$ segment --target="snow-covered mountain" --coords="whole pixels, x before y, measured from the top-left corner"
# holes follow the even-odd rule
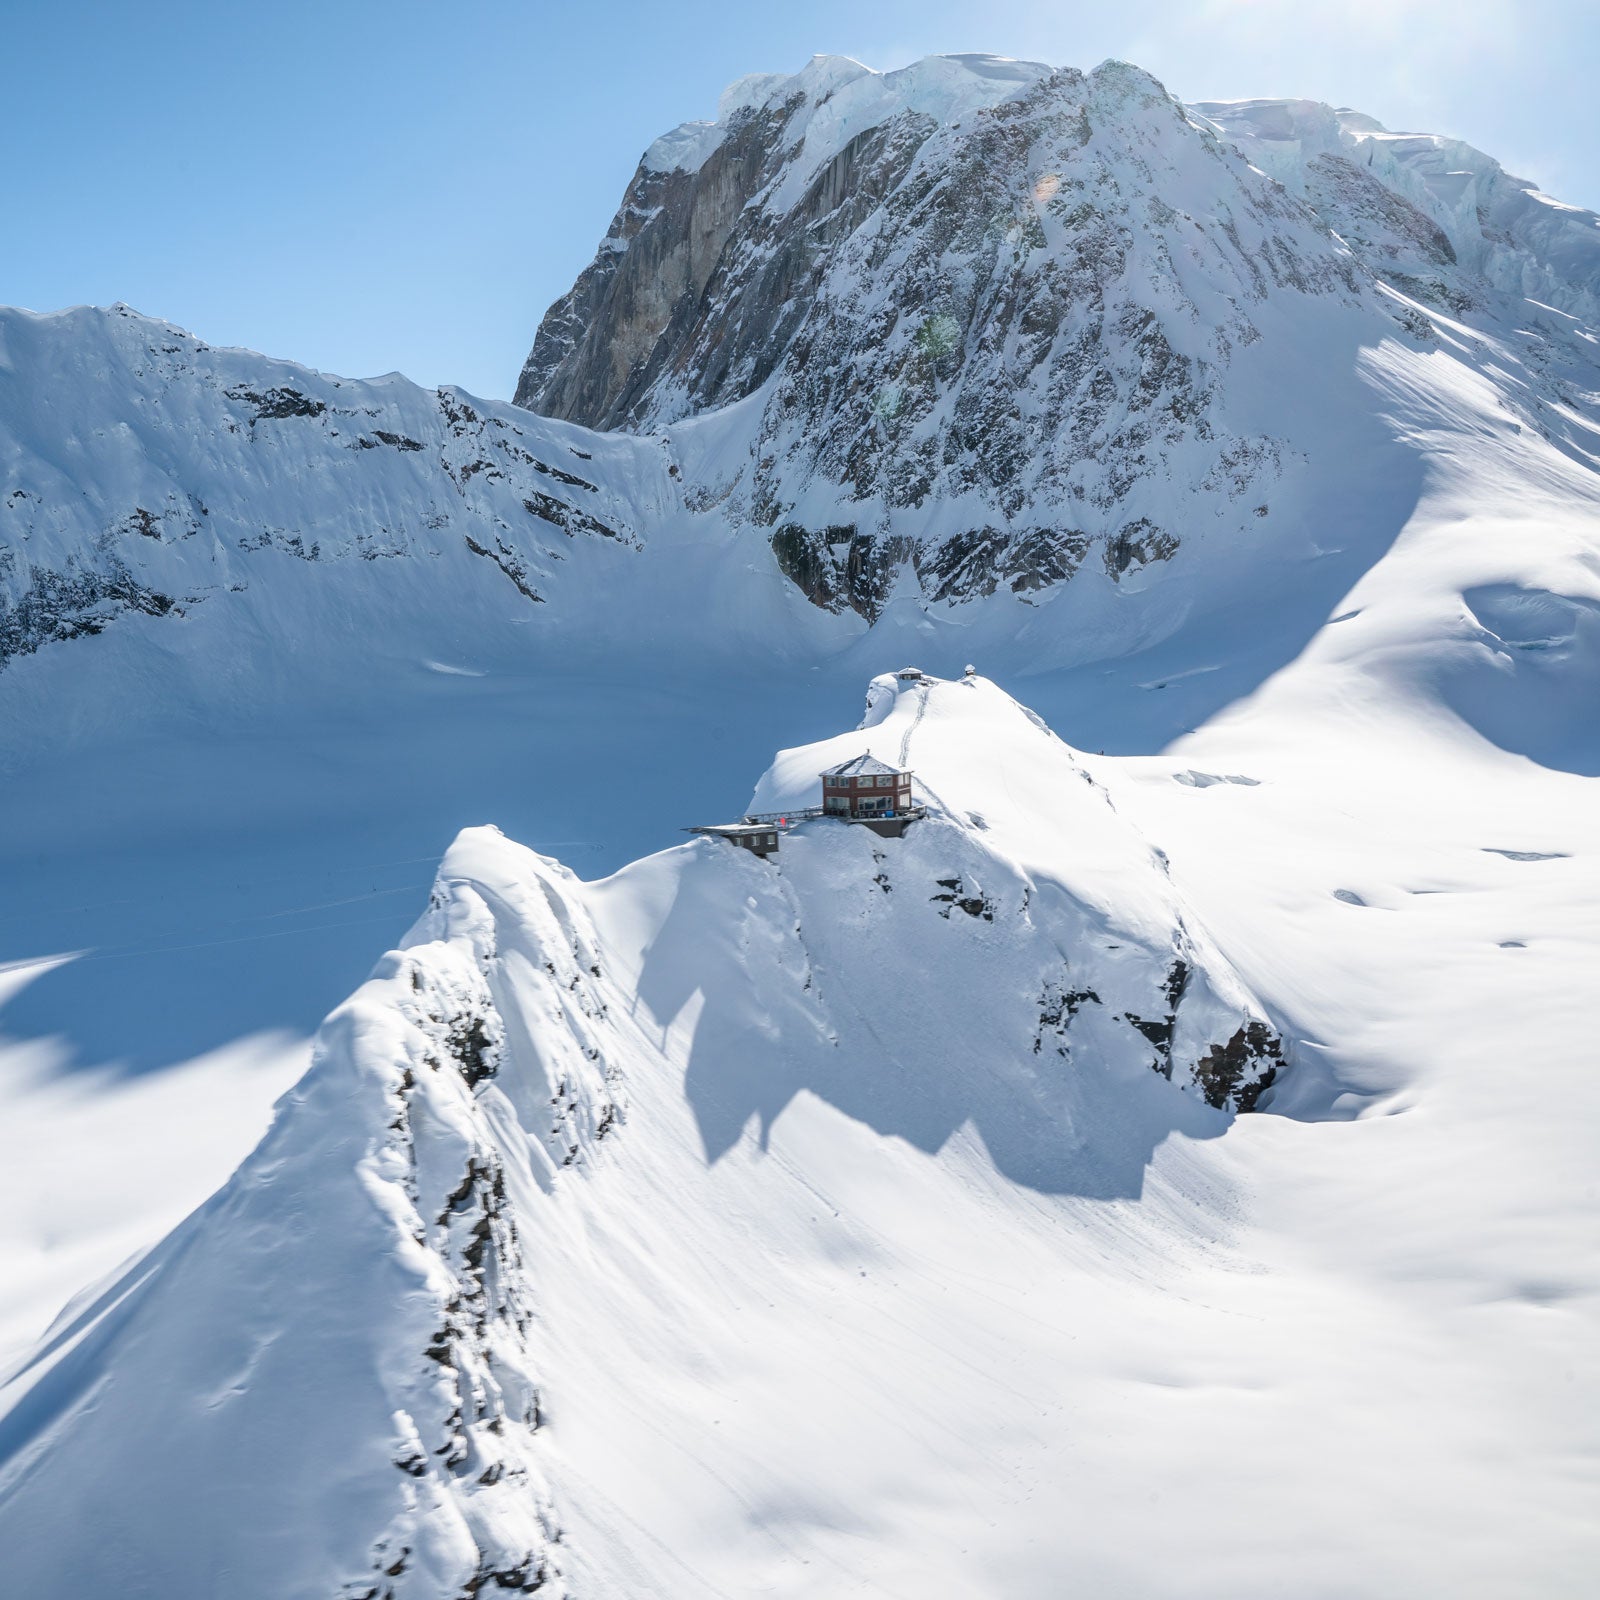
[[[1594,218],[1543,197],[1467,147],[1298,101],[1177,105],[1147,75],[949,56],[886,75],[834,58],[732,87],[718,116],[651,145],[596,262],[544,321],[515,407],[219,350],[127,310],[0,314],[0,1050],[0,1270],[25,1312],[0,1304],[0,1591],[38,1594],[430,1600],[494,1593],[1200,1597],[1584,1594],[1594,1565],[1595,1434],[1584,1406],[1600,1283],[1593,1247],[1600,645]],[[817,818],[764,863],[680,827],[814,803],[819,770],[863,749],[913,768],[931,813],[896,840]],[[321,1028],[303,1079],[300,1040],[389,942],[397,946]],[[252,1155],[270,1084],[298,1080]]]
[[[1308,202],[1376,274],[1455,314],[1497,296],[1554,310],[1591,325],[1600,319],[1600,227],[1593,213],[1568,205],[1509,174],[1492,158],[1459,140],[1422,133],[1391,133],[1371,116],[1314,102],[1283,100],[1198,103],[1189,109],[1210,119],[1251,161]]]
[[[163,1243],[76,1300],[13,1375],[0,1440],[0,1577],[20,1592],[451,1597],[485,1593],[1050,1595],[1075,1570],[1106,1596],[1582,1592],[1593,1553],[1585,1512],[1595,1441],[1571,1395],[1591,1344],[1600,1268],[1588,1243],[1595,1088],[1586,1057],[1599,848],[1589,779],[1527,772],[1408,706],[1328,662],[1280,703],[1194,744],[1188,765],[1081,758],[988,682],[874,683],[863,729],[781,755],[748,802],[761,809],[814,799],[817,770],[863,749],[912,764],[931,814],[893,841],[827,819],[800,825],[771,862],[701,839],[589,883],[487,828],[465,832],[446,858],[423,920],[320,1032],[313,1066],[237,1176]],[[1208,1105],[1265,1081],[1282,1027],[1289,1062],[1251,1118]]]
[[[796,1095],[812,1096],[929,1159],[953,1140],[986,1151],[1000,1182],[1059,1199],[1137,1197],[1154,1147],[1172,1132],[1217,1137],[1233,1104],[1253,1105],[1282,1061],[1278,1036],[1172,887],[1163,862],[1063,744],[981,679],[903,686],[876,681],[866,729],[783,755],[759,787],[756,804],[805,804],[824,765],[864,750],[915,762],[931,814],[896,841],[826,818],[797,828],[768,863],[705,840],[649,858],[594,886],[487,829],[469,830],[450,851],[422,922],[320,1034],[313,1070],[284,1102],[270,1136],[225,1189],[159,1250],[61,1320],[33,1361],[48,1371],[17,1418],[0,1496],[0,1570],[19,1592],[100,1593],[136,1570],[152,1593],[196,1594],[226,1570],[232,1595],[466,1595],[489,1583],[518,1592],[630,1592],[650,1546],[619,1528],[604,1549],[568,1534],[570,1518],[606,1520],[608,1493],[555,1495],[542,1423],[590,1404],[550,1337],[553,1287],[630,1301],[640,1349],[611,1380],[624,1393],[675,1381],[650,1350],[712,1338],[731,1279],[708,1301],[729,1233],[763,1226],[724,1215],[717,1168],[756,1118],[762,1145]],[[670,1211],[640,1214],[619,1195],[615,1220],[629,1237],[620,1258],[591,1233],[587,1207],[649,1171]],[[848,1226],[817,1216],[802,1252],[841,1280],[865,1259]],[[42,1521],[87,1497],[101,1508],[93,1539],[37,1537]],[[960,1375],[933,1365],[914,1380],[922,1406]],[[860,1374],[889,1384],[899,1355],[882,1346]],[[647,1592],[681,1592],[681,1582],[661,1572]],[[699,1267],[674,1283],[686,1250]]]
[[[518,388],[519,404],[581,428],[395,378],[360,384],[201,342],[126,311],[4,316],[0,395],[6,559],[0,570],[0,657],[101,628],[115,615],[182,616],[216,600],[277,636],[271,590],[294,589],[293,610],[403,612],[402,635],[436,586],[511,587],[539,635],[585,640],[615,617],[617,593],[665,595],[667,618],[718,611],[718,630],[814,660],[879,621],[963,630],[987,648],[1026,636],[1028,664],[1077,664],[1151,647],[1233,605],[1241,589],[1298,594],[1306,563],[1347,547],[1352,526],[1375,551],[1396,537],[1415,507],[1419,431],[1536,437],[1589,473],[1596,463],[1600,349],[1591,327],[1600,272],[1600,220],[1538,194],[1465,145],[1383,132],[1368,118],[1293,101],[1184,108],[1137,68],[1111,62],[1088,74],[984,57],[933,58],[894,74],[823,56],[797,75],[736,83],[713,124],[688,124],[650,146],[595,261],[546,317]],[[293,564],[346,569],[308,586]]]
[[[981,57],[940,58],[882,76],[843,58],[820,57],[793,78],[744,80],[725,95],[716,124],[689,124],[649,148],[594,262],[546,317],[517,389],[519,403],[593,426],[656,430],[733,403],[748,446],[723,456],[700,490],[770,540],[780,567],[818,604],[875,618],[908,570],[926,599],[953,603],[1005,589],[1023,596],[1064,583],[1085,565],[1139,588],[1193,540],[1199,559],[1170,580],[1188,592],[1219,551],[1268,557],[1301,534],[1320,501],[1349,506],[1324,447],[1368,408],[1341,387],[1358,350],[1392,341],[1493,368],[1503,404],[1594,464],[1595,342],[1572,318],[1595,320],[1600,221],[1535,193],[1465,146],[1382,134],[1369,119],[1276,102],[1189,112],[1137,68],[1110,62],[1089,74]],[[1304,421],[1281,397],[1311,389]]]
[[[0,663],[49,643],[99,633],[120,616],[181,617],[222,595],[251,595],[241,608],[268,622],[286,567],[301,562],[339,575],[296,591],[292,606],[338,613],[361,590],[422,591],[511,588],[529,606],[546,605],[572,568],[579,594],[611,586],[642,542],[641,526],[659,516],[668,486],[658,450],[621,436],[598,437],[448,390],[426,392],[396,376],[357,384],[243,351],[214,349],[181,330],[118,307],[41,316],[10,310],[0,313],[0,454],[4,462],[5,545],[0,550]],[[353,585],[345,574],[381,571],[381,580]]]

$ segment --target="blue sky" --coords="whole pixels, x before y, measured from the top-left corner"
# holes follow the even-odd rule
[[[932,52],[981,50],[1087,68],[1112,55],[1139,62],[1185,99],[1291,94],[1357,106],[1393,126],[1462,136],[1563,199],[1600,210],[1600,6],[1586,0],[1127,0],[1115,4],[822,0],[785,8],[710,0],[565,6],[514,0],[210,3],[0,0],[9,71],[0,110],[0,301],[40,309],[123,300],[219,343],[246,345],[355,377],[397,369],[424,383],[457,382],[483,395],[508,396],[542,311],[590,257],[644,145],[675,122],[712,115],[721,86],[748,71],[795,70],[815,51],[847,54],[884,69]]]

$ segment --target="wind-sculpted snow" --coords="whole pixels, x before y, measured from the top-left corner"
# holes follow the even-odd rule
[[[649,1549],[630,1530],[642,1508],[564,1467],[560,1418],[595,1405],[562,1353],[572,1297],[625,1291],[631,1267],[594,1246],[584,1216],[626,1172],[654,1194],[616,1213],[645,1242],[661,1224],[692,1239],[715,1230],[708,1178],[756,1117],[763,1145],[797,1095],[818,1097],[885,1141],[905,1140],[936,1164],[971,1130],[1004,1188],[1108,1201],[1140,1195],[1154,1147],[1175,1132],[1214,1139],[1283,1066],[1278,1037],[1169,887],[1162,862],[1056,739],[987,682],[920,683],[900,694],[890,678],[875,683],[872,729],[783,754],[757,800],[785,800],[797,775],[860,747],[908,752],[925,777],[931,814],[896,841],[829,819],[803,824],[769,863],[706,840],[649,858],[594,886],[484,828],[464,832],[444,862],[425,917],[321,1031],[311,1072],[280,1104],[272,1132],[217,1197],[111,1285],[69,1309],[17,1375],[0,1437],[0,1582],[8,1593],[104,1593],[202,1600],[226,1571],[230,1597],[441,1600],[487,1592],[637,1592],[626,1575]],[[627,1388],[677,1381],[650,1355],[664,1332],[694,1340],[708,1311],[701,1288],[688,1282],[652,1292]],[[605,1545],[568,1538],[572,1513],[609,1526]],[[700,1161],[683,1162],[684,1111],[699,1131]]]

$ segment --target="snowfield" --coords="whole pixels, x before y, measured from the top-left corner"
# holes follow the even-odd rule
[[[1471,148],[1301,101],[1175,104],[1143,73],[949,56],[883,76],[836,57],[732,86],[718,116],[653,144],[595,266],[550,314],[529,368],[586,405],[640,404],[639,432],[608,432],[400,379],[346,380],[202,342],[124,309],[0,315],[0,1595],[161,1600],[455,1600],[484,1595],[1151,1600],[1580,1600],[1600,1569],[1600,1247],[1594,1018],[1600,1011],[1600,237],[1594,217],[1558,205]],[[911,770],[929,813],[894,840],[826,818],[799,823],[766,863],[683,827],[816,805],[822,768],[865,752]],[[717,222],[724,253],[672,315],[644,296],[743,151],[760,192]],[[996,463],[1054,408],[1094,424],[1055,462]],[[907,320],[942,273],[957,343]],[[574,333],[607,295],[602,354],[595,365]],[[943,486],[910,499],[913,457]]]

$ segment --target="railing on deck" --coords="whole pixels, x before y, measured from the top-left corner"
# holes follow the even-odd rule
[[[851,815],[845,812],[827,810],[823,807],[806,807],[783,812],[745,814],[741,820],[745,823],[757,825],[786,825],[830,815],[842,821],[855,822],[870,820],[914,820],[926,815],[926,806],[919,802],[901,809]]]

